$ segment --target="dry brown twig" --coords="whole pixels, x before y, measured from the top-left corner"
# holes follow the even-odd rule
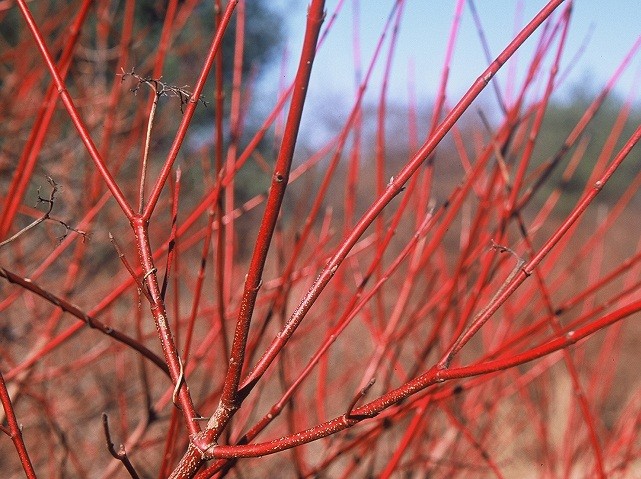
[[[51,185],[52,189],[48,198],[44,198],[40,195],[41,187],[38,187],[37,194],[37,204],[45,203],[48,204],[48,209],[42,216],[23,228],[13,235],[0,243],[0,248],[15,240],[30,230],[47,220],[52,221],[61,225],[66,229],[63,235],[58,237],[58,242],[62,242],[68,235],[71,230],[83,237],[83,241],[89,237],[89,234],[85,231],[78,229],[59,219],[51,216],[51,213],[54,207],[55,197],[61,186],[53,180],[50,176],[46,176],[47,182]]]

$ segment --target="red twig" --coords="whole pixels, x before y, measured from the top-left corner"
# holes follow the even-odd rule
[[[196,108],[199,99],[202,93],[210,70],[213,65],[216,55],[222,43],[222,39],[238,1],[239,0],[231,0],[228,4],[220,24],[213,39],[199,77],[196,83],[191,97],[183,114],[182,119],[175,137],[160,174],[154,186],[142,216],[147,222],[150,218],[155,208],[165,183],[170,174],[174,162],[177,156]]]
[[[23,16],[36,42],[42,56],[53,78],[59,94],[64,105],[79,135],[96,167],[102,176],[113,196],[121,208],[128,218],[133,218],[133,211],[108,169],[93,141],[90,134],[80,116],[73,101],[66,88],[63,78],[53,60],[42,35],[31,14],[25,0],[18,0],[18,5]]]
[[[3,407],[9,427],[5,431],[10,437],[15,447],[26,475],[30,479],[35,479],[36,475],[27,450],[22,437],[22,427],[18,424],[13,407],[3,376],[0,372],[0,401]]]
[[[330,280],[353,246],[386,205],[397,195],[401,192],[406,182],[435,148],[452,126],[489,82],[492,77],[511,55],[517,50],[519,46],[554,10],[563,0],[557,0],[548,3],[497,58],[477,80],[437,129],[407,165],[390,182],[384,194],[379,197],[368,209],[349,235],[343,242],[322,271],[301,302],[300,306],[294,311],[284,328],[274,340],[248,378],[248,382],[252,382],[259,378],[279,353]]]

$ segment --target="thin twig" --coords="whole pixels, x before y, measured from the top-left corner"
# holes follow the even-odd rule
[[[513,255],[517,259],[517,263],[513,269],[485,307],[477,313],[467,330],[457,339],[439,364],[439,367],[448,368],[455,356],[490,317],[485,314],[489,309],[493,307],[501,296],[512,282],[519,272],[521,272],[527,261],[522,258],[513,250],[505,246],[497,244],[492,240],[491,249],[495,250],[501,253],[507,252]]]
[[[0,266],[0,277],[5,278],[9,282],[17,285],[39,296],[85,323],[89,327],[97,330],[126,345],[137,351],[143,356],[149,359],[168,375],[168,370],[167,366],[161,358],[146,347],[139,341],[112,327],[104,324],[91,315],[84,312],[80,308],[44,289],[29,278],[24,278]]]
[[[46,203],[48,207],[47,211],[39,218],[4,241],[0,242],[0,248],[11,242],[43,222],[48,220],[60,224],[65,228],[65,232],[62,236],[58,237],[58,241],[61,242],[68,236],[69,231],[75,232],[83,237],[83,241],[89,237],[88,233],[82,230],[73,227],[61,220],[53,217],[51,215],[54,205],[55,196],[60,187],[50,176],[46,176],[47,182],[51,185],[52,189],[48,198],[44,198],[40,195],[41,187],[38,188],[37,193],[37,204]]]
[[[126,72],[123,68],[119,76],[121,76],[121,81],[123,81],[128,77],[132,77],[137,81],[137,85],[129,90],[135,94],[137,94],[141,84],[146,84],[154,91],[157,98],[164,96],[175,97],[180,100],[181,112],[183,112],[183,107],[192,101],[193,95],[188,89],[187,85],[180,87],[168,84],[162,81],[161,78],[144,77],[135,73],[134,68],[132,68],[130,72]],[[197,100],[205,106],[207,106],[207,103],[202,95],[200,95]]]
[[[114,237],[110,231],[109,236],[110,241],[116,250],[118,256],[121,261],[136,283],[139,291],[151,302],[151,297],[147,289],[129,263],[124,254],[117,241]],[[145,275],[142,280],[145,280],[147,275]]]
[[[111,439],[108,421],[108,415],[105,413],[102,414],[103,426],[105,435],[108,449],[111,455],[116,459],[122,462],[132,478],[139,479],[138,475],[130,461],[126,453],[125,447],[121,443],[117,452]]]
[[[373,376],[366,385],[355,395],[350,404],[344,417],[349,420],[357,419],[361,419],[363,418],[352,414],[353,409],[355,408],[359,400],[365,396],[369,390],[375,383],[376,380]]]

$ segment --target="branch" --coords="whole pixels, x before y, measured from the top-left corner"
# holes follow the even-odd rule
[[[18,424],[8,391],[2,374],[0,372],[0,402],[2,403],[8,424],[8,429],[3,427],[2,430],[9,435],[13,442],[26,475],[30,479],[35,479],[36,475],[28,453],[22,437],[22,427]]]
[[[135,479],[139,479],[138,475],[130,461],[126,453],[125,446],[121,444],[118,451],[116,451],[110,435],[108,420],[108,415],[103,412],[102,416],[104,432],[106,437],[107,447],[110,453],[113,457],[121,462],[125,467],[129,473],[131,477]]]
[[[165,374],[169,375],[168,367],[161,358],[147,348],[136,340],[117,330],[112,327],[108,326],[91,316],[85,313],[78,307],[42,288],[28,278],[24,278],[0,266],[0,277],[4,278],[9,282],[20,286],[43,298],[64,311],[69,313],[87,324],[90,328],[95,329],[137,351],[152,362],[162,370]]]
[[[449,380],[467,378],[509,369],[535,360],[563,349],[641,310],[641,299],[618,309],[583,327],[567,333],[524,352],[504,358],[464,367],[445,369],[432,368],[420,376],[385,394],[374,401],[350,411],[349,417],[343,415],[305,430],[266,442],[247,445],[235,445],[215,446],[212,451],[214,457],[219,459],[226,458],[258,457],[275,453],[323,438],[353,426],[365,418],[371,418],[393,405],[429,387]]]
[[[39,187],[37,191],[37,204],[46,203],[48,207],[47,211],[39,218],[9,238],[1,242],[0,243],[0,248],[13,241],[33,228],[43,222],[49,220],[57,223],[61,225],[65,228],[65,232],[62,236],[58,237],[58,241],[61,242],[67,237],[69,231],[73,231],[82,236],[84,240],[89,237],[88,233],[82,230],[80,230],[69,225],[65,222],[59,219],[51,217],[51,213],[53,209],[54,205],[55,196],[59,189],[59,185],[50,177],[46,177],[48,183],[52,186],[52,189],[49,198],[43,198],[40,194],[41,188]]]
[[[95,145],[87,128],[80,116],[71,97],[68,92],[64,81],[57,67],[54,62],[43,37],[33,18],[25,0],[18,0],[18,6],[24,18],[46,64],[52,76],[63,103],[80,137],[88,151],[92,160],[113,196],[129,220],[133,215],[133,211],[113,177],[109,171],[100,153]]]
[[[129,90],[136,95],[141,85],[145,84],[153,90],[157,98],[165,96],[179,98],[181,111],[184,113],[183,107],[191,102],[199,102],[206,106],[208,104],[201,93],[196,100],[193,100],[194,94],[187,89],[187,85],[180,87],[166,83],[161,80],[162,77],[156,79],[149,76],[144,77],[137,74],[132,66],[131,71],[127,72],[121,68],[122,73],[118,74],[121,78],[122,83],[127,77],[131,77],[137,81],[136,85]]]

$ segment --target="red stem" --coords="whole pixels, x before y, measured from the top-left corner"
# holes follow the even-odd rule
[[[482,74],[412,159],[389,184],[384,194],[379,197],[369,208],[347,238],[343,242],[320,274],[290,318],[286,325],[272,342],[263,356],[246,380],[247,383],[255,382],[261,377],[285,345],[309,310],[331,279],[342,262],[361,236],[382,210],[397,195],[401,192],[406,182],[434,150],[443,138],[474,100],[487,85],[493,76],[526,39],[535,31],[563,0],[553,0],[546,5]]]
[[[258,291],[262,283],[262,273],[287,184],[301,119],[321,25],[324,17],[324,0],[314,0],[310,6],[308,13],[307,27],[301,54],[301,58],[294,85],[294,90],[281,146],[274,169],[271,186],[267,200],[264,215],[259,230],[254,251],[245,281],[244,289],[231,350],[231,358],[223,389],[221,403],[208,426],[208,436],[209,442],[217,437],[225,426],[238,406],[238,387],[245,357],[245,351],[250,323]]]
[[[365,418],[373,417],[385,409],[426,388],[449,380],[466,378],[505,370],[540,358],[565,348],[641,310],[641,299],[618,309],[600,318],[592,323],[519,354],[511,355],[506,358],[463,367],[439,370],[434,368],[394,390],[367,404],[353,410],[351,414],[351,418],[360,417],[359,421],[341,416],[303,431],[288,435],[268,442],[249,445],[229,446],[215,446],[214,457],[221,458],[257,457],[268,455],[331,435],[354,425]]]
[[[49,52],[44,39],[30,12],[25,0],[17,0],[22,14],[34,38],[46,64],[53,78],[63,103],[80,137],[88,151],[92,160],[97,168],[115,199],[129,220],[133,217],[134,212],[116,183],[103,160],[79,114],[72,99],[67,90],[63,79]]]
[[[195,86],[191,97],[184,111],[181,122],[160,174],[153,189],[143,213],[142,216],[145,220],[149,220],[155,208],[165,183],[171,172],[173,164],[176,159],[199,100],[204,88],[209,72],[212,67],[218,51],[222,43],[223,36],[231,18],[235,7],[239,0],[231,0],[228,5],[212,42],[199,77]],[[26,0],[19,0],[23,2]]]
[[[179,384],[179,391],[178,398],[189,434],[195,434],[201,431],[199,424],[194,420],[197,416],[188,388],[185,377],[181,374],[183,370],[175,343],[168,321],[168,316],[158,283],[156,271],[149,242],[148,225],[144,219],[137,217],[131,222],[134,230],[139,261],[144,271],[144,282],[151,297],[151,310],[159,337],[165,360],[169,368],[170,375],[173,385]]]
[[[1,401],[5,413],[9,428],[9,434],[20,459],[21,464],[28,479],[36,479],[36,475],[25,445],[23,439],[21,426],[18,424],[13,407],[2,373],[0,373],[0,403]]]

